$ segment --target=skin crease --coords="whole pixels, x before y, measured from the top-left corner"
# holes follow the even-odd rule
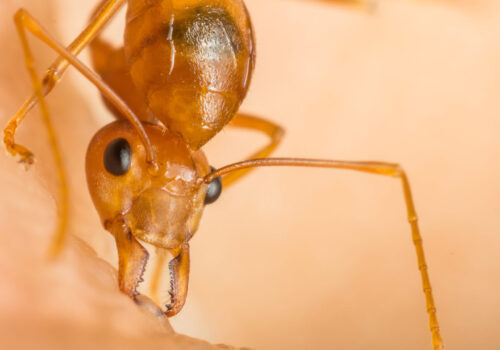
[[[494,0],[454,5],[449,2],[384,2],[373,16],[341,8],[312,4],[247,0],[257,37],[257,65],[250,92],[241,109],[261,115],[282,124],[288,133],[275,155],[325,158],[399,161],[406,167],[413,189],[445,344],[450,349],[495,349],[500,339],[497,331],[500,283],[498,203],[500,192],[499,170],[500,52],[500,9]],[[399,183],[391,179],[343,171],[284,169],[260,169],[223,194],[218,203],[206,209],[198,232],[191,242],[190,292],[183,312],[171,321],[176,331],[215,343],[221,342],[261,349],[345,348],[352,349],[430,349],[424,304]],[[2,340],[15,333],[3,326],[15,319],[23,321],[23,334],[39,335],[41,325],[54,325],[71,334],[88,334],[88,328],[105,340],[92,347],[117,348],[128,338],[127,347],[140,346],[164,329],[113,288],[113,271],[94,257],[92,264],[78,264],[79,257],[93,254],[80,242],[72,238],[60,264],[49,266],[42,261],[54,221],[54,205],[50,195],[56,188],[48,146],[37,113],[30,113],[17,138],[35,152],[38,164],[27,174],[9,157],[0,155],[2,196],[0,218],[3,227],[0,263],[3,280],[0,298]],[[86,189],[83,166],[86,147],[95,130],[111,120],[94,88],[73,72],[52,93],[49,103],[70,175],[72,210],[71,233],[86,241],[101,257],[116,265],[116,254],[112,239],[101,226]],[[0,71],[0,119],[4,124],[31,90],[10,15],[22,5],[66,44],[84,24],[93,6],[80,2],[8,1],[0,5],[3,56]],[[216,167],[241,159],[265,140],[250,133],[225,130],[206,146],[208,160]],[[51,53],[34,43],[40,70],[50,62]],[[61,344],[47,343],[49,349]]]

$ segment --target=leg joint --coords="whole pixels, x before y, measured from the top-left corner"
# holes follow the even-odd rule
[[[27,12],[24,8],[21,8],[17,10],[14,15],[14,20],[15,22],[20,21],[22,21],[25,16],[26,16]]]

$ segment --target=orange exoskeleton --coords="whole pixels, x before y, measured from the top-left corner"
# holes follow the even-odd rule
[[[119,268],[118,274],[120,289],[137,301],[136,287],[140,283],[149,255],[140,242],[152,244],[162,258],[167,250],[173,257],[169,265],[171,276],[171,299],[164,314],[171,316],[180,311],[187,297],[189,269],[189,241],[195,233],[205,205],[217,200],[223,187],[230,185],[256,167],[277,166],[301,166],[344,169],[395,177],[401,182],[422,281],[434,349],[443,349],[431,287],[415,210],[407,176],[398,164],[382,162],[321,160],[290,158],[267,158],[280,142],[284,130],[278,125],[257,117],[237,113],[248,90],[255,63],[255,42],[250,18],[242,0],[103,0],[87,27],[67,48],[58,43],[25,9],[18,10],[15,18],[35,92],[6,126],[4,141],[10,154],[19,154],[23,163],[30,164],[34,161],[31,152],[14,141],[15,131],[28,111],[39,101],[49,133],[61,181],[61,218],[53,249],[56,253],[62,245],[67,221],[67,195],[64,171],[44,98],[54,87],[70,63],[100,90],[107,105],[118,119],[97,132],[89,145],[86,161],[87,180],[92,198],[104,226],[115,238],[118,250]],[[270,142],[247,160],[217,169],[212,169],[200,148],[228,124],[262,132],[270,137]],[[52,64],[43,80],[39,79],[33,67],[33,58],[26,37],[26,29],[59,53],[60,57]],[[125,3],[128,7],[123,48],[116,49],[95,36]],[[87,45],[91,46],[94,67],[97,75],[75,56]],[[335,2],[369,5],[369,0],[335,0]],[[152,291],[156,288],[159,273],[156,269]]]

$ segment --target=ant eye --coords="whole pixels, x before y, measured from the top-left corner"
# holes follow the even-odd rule
[[[128,141],[122,138],[119,138],[114,140],[109,143],[105,150],[103,159],[106,170],[110,173],[117,176],[124,175],[129,169],[131,165],[131,149]]]
[[[220,177],[217,177],[209,184],[207,190],[205,200],[205,204],[210,204],[215,202],[219,197],[222,191],[222,182]],[[212,172],[215,171],[215,168],[211,167]]]

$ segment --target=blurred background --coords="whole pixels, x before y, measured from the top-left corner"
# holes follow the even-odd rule
[[[500,5],[499,1],[380,0],[373,14],[315,1],[246,0],[257,37],[257,66],[250,91],[241,109],[280,123],[288,132],[275,155],[352,160],[381,160],[401,163],[410,176],[443,335],[447,349],[497,349],[500,339],[497,329],[500,321],[500,220],[500,141]],[[174,331],[212,342],[259,349],[431,349],[424,300],[399,181],[394,179],[345,171],[286,168],[270,168],[257,170],[223,194],[217,203],[206,208],[199,231],[192,241],[190,294],[183,312],[171,320]],[[84,245],[71,240],[62,260],[49,265],[43,257],[55,224],[56,173],[38,111],[30,114],[16,138],[35,152],[38,163],[27,173],[10,157],[0,154],[1,222],[0,272],[4,278],[0,286],[0,324],[30,324],[22,332],[28,337],[39,325],[54,325],[54,335],[63,320],[66,329],[99,326],[100,336],[89,340],[96,349],[111,332],[118,339],[135,339],[138,348],[146,344],[139,340],[154,328],[154,320],[144,321],[132,302],[117,293],[113,274],[105,264],[76,264],[73,255],[92,254]],[[116,266],[116,249],[110,236],[101,226],[86,189],[84,166],[86,145],[98,128],[112,120],[95,88],[71,69],[48,99],[70,178],[72,210],[70,233],[88,243],[103,259]],[[17,8],[25,7],[62,42],[68,44],[84,26],[97,1],[3,0],[0,4],[0,122],[3,126],[32,91],[11,17]],[[244,158],[267,140],[262,136],[227,128],[208,144],[205,152],[215,167]],[[36,41],[31,40],[40,73],[56,56]],[[117,18],[104,35],[119,46],[124,18]],[[2,326],[0,337],[11,335]]]

